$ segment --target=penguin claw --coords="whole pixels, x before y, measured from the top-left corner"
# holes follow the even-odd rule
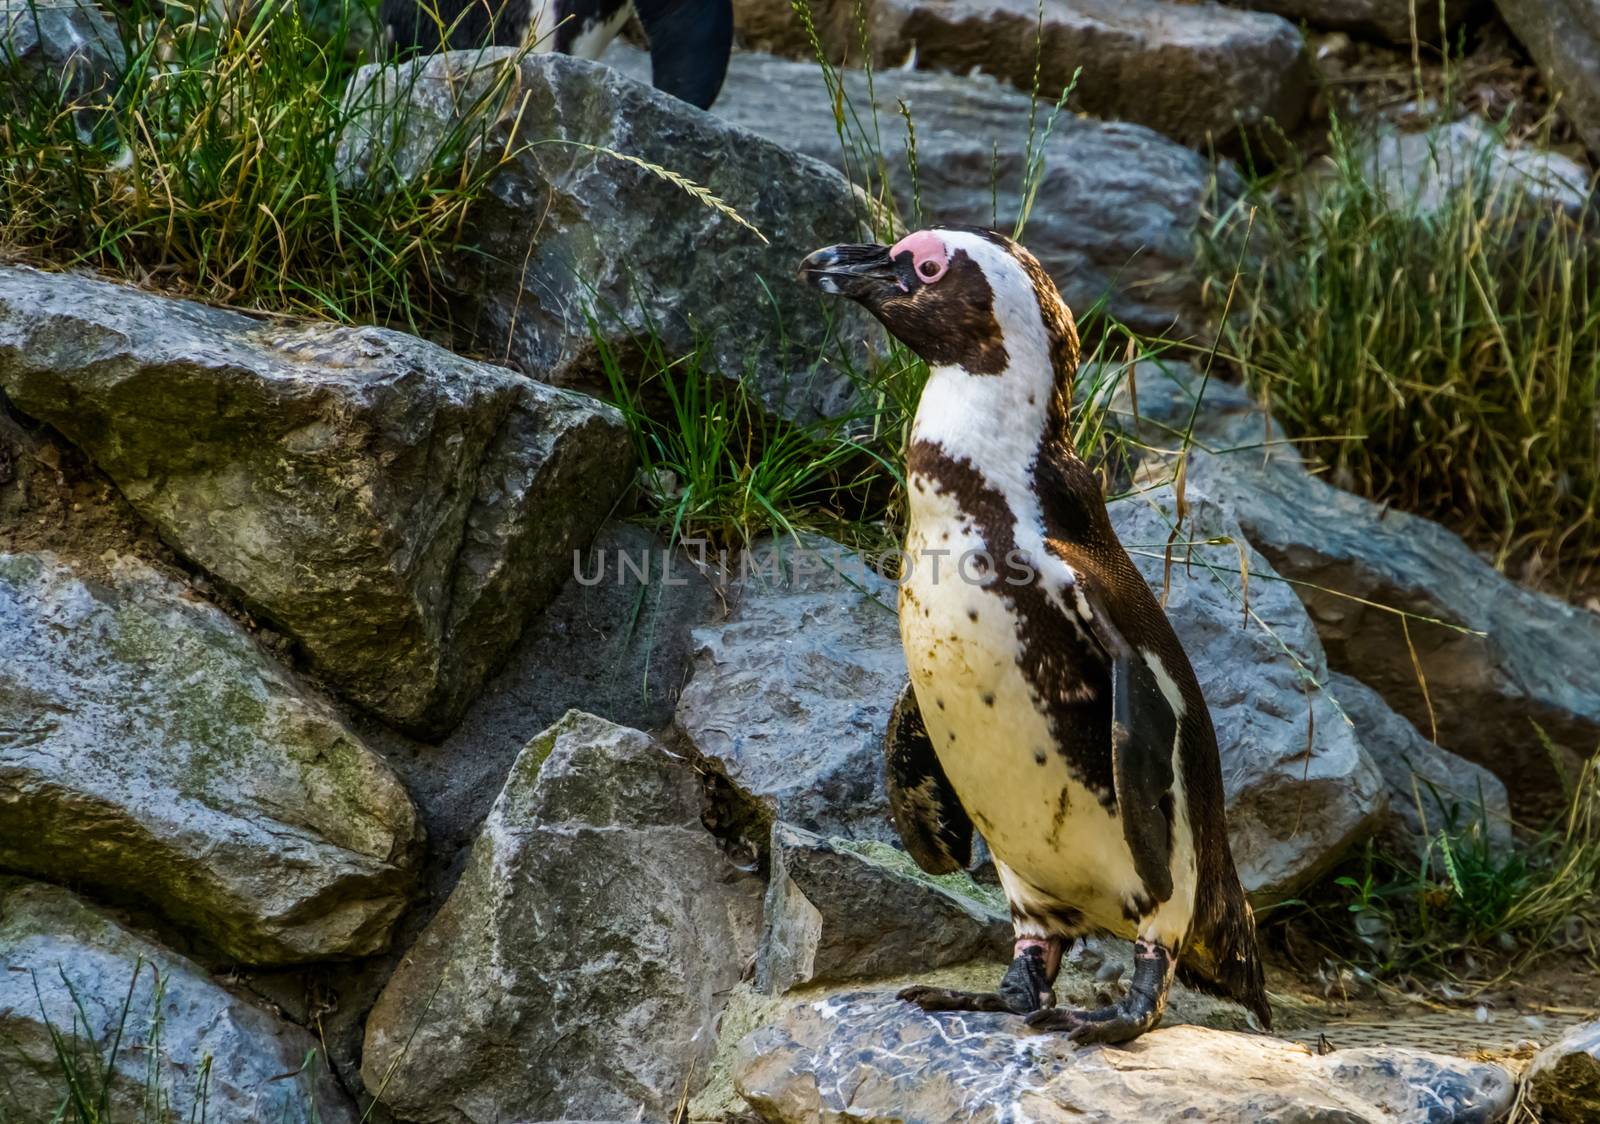
[[[1072,1042],[1082,1044],[1116,1044],[1131,1041],[1154,1027],[1160,1021],[1160,1011],[1141,1012],[1128,1010],[1119,1005],[1095,1010],[1050,1009],[1034,1012],[1025,1019],[1026,1025],[1035,1030],[1065,1032]]]
[[[1041,956],[1033,953],[1024,953],[1015,958],[997,990],[987,993],[954,991],[926,985],[915,985],[898,992],[898,998],[913,1003],[927,1011],[967,1011],[1009,1013],[1025,1016],[1054,1006],[1055,1000],[1045,962]]]

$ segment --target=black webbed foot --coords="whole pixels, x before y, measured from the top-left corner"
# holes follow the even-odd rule
[[[1156,1026],[1163,1015],[1175,965],[1173,953],[1158,944],[1141,940],[1136,943],[1134,976],[1127,995],[1117,1002],[1095,1010],[1051,1009],[1036,1011],[1027,1017],[1027,1024],[1034,1029],[1064,1031],[1076,1043],[1120,1043],[1130,1041]]]
[[[955,991],[923,985],[912,986],[901,991],[897,998],[911,1002],[928,1011],[972,1011],[1008,1013],[1027,1015],[1051,1008],[1055,1002],[1044,949],[1034,945],[1020,952],[1009,967],[996,992],[985,993]]]

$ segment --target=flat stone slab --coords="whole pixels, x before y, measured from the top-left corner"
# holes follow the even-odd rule
[[[1319,1057],[1302,1046],[1269,1037],[1187,1026],[1161,1027],[1122,1047],[1076,1046],[1062,1035],[1030,1033],[1013,1015],[928,1013],[881,993],[859,992],[786,1007],[779,1019],[745,1038],[734,1065],[735,1088],[768,1124],[881,1124],[960,1120],[972,1124],[1121,1124],[1133,1121],[1270,1121],[1281,1124],[1488,1124],[1508,1111],[1514,1095],[1514,1079],[1501,1067],[1399,1048],[1344,1049]]]

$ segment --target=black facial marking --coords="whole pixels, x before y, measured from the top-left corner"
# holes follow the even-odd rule
[[[1021,643],[1020,667],[1039,711],[1046,716],[1056,746],[1073,776],[1109,808],[1116,805],[1111,757],[1109,708],[1102,704],[1110,689],[1109,672],[1090,639],[1083,634],[1075,616],[1065,614],[1048,595],[1037,572],[1030,581],[1019,584],[996,580],[983,588],[1004,602],[1015,619],[1018,638]],[[908,450],[907,471],[911,476],[926,478],[938,494],[949,495],[976,528],[991,556],[1004,559],[1017,549],[1014,515],[1002,493],[989,484],[968,458],[954,458],[939,444],[918,440]]]
[[[963,250],[957,249],[950,257],[948,271],[933,284],[914,281],[907,292],[891,291],[877,300],[862,302],[896,337],[933,365],[957,365],[974,374],[1000,374],[1010,361],[995,313],[993,292],[980,266]],[[911,251],[904,251],[898,261],[910,262]]]

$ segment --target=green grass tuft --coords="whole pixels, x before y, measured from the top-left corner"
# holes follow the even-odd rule
[[[447,312],[432,282],[444,257],[464,249],[464,221],[495,163],[471,159],[484,142],[516,69],[510,61],[430,152],[407,164],[420,170],[407,177],[375,176],[349,186],[340,182],[339,140],[356,109],[345,105],[352,25],[367,15],[359,0],[342,0],[331,32],[307,25],[295,0],[268,0],[226,17],[198,0],[193,8],[139,1],[114,15],[127,66],[103,90],[69,97],[60,90],[38,90],[0,124],[0,256],[60,266],[82,266],[209,300],[253,309],[307,313],[347,322],[397,323],[422,329]],[[367,109],[364,124],[378,136],[406,139],[403,97],[376,128]]]
[[[1332,155],[1312,189],[1302,179],[1274,196],[1264,183],[1210,233],[1214,293],[1226,292],[1245,228],[1261,265],[1241,279],[1224,347],[1252,387],[1266,393],[1291,436],[1314,439],[1303,448],[1343,487],[1442,521],[1493,552],[1499,563],[1541,561],[1580,575],[1600,558],[1600,249],[1579,222],[1553,206],[1529,197],[1516,177],[1477,174],[1452,191],[1435,212],[1413,200],[1394,201],[1369,174],[1362,141],[1334,123]]]

